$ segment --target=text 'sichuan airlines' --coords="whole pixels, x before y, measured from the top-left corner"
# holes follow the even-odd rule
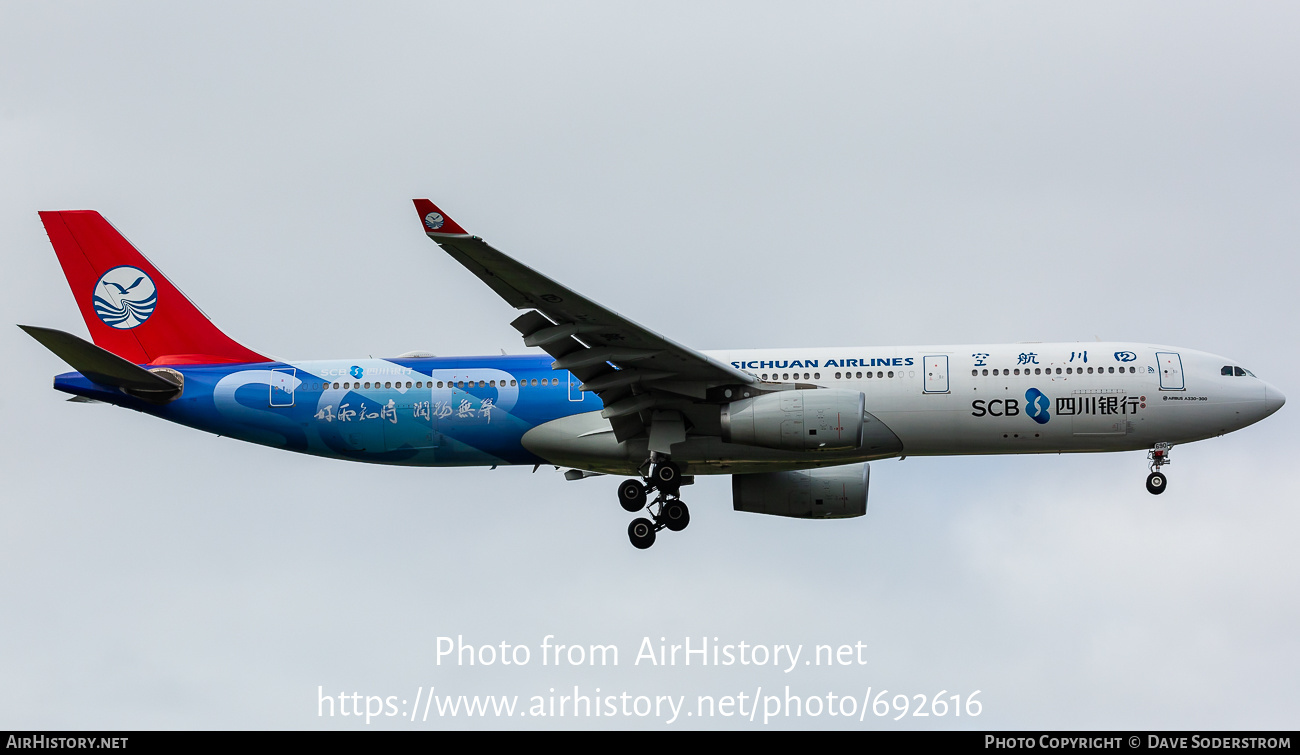
[[[772,349],[700,352],[646,329],[512,259],[466,231],[427,199],[414,203],[427,236],[522,314],[511,323],[527,346],[545,353],[510,356],[440,357],[418,352],[387,359],[276,361],[244,347],[220,331],[147,259],[95,211],[59,211],[40,214],[94,342],[47,327],[19,326],[78,371],[57,376],[53,386],[81,401],[114,403],[201,430],[298,452],[355,461],[418,466],[552,465],[566,467],[569,480],[603,473],[630,476],[618,486],[619,503],[629,512],[645,512],[627,528],[633,546],[647,549],[662,529],[681,531],[690,519],[679,491],[699,474],[731,474],[735,510],[794,517],[835,518],[862,516],[866,510],[870,461],[898,456],[1149,450],[1148,491],[1163,493],[1171,446],[1235,431],[1273,414],[1286,402],[1283,394],[1232,359],[1180,347],[1121,342]]]

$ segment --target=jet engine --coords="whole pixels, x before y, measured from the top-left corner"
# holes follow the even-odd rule
[[[812,470],[733,475],[733,508],[737,511],[801,518],[849,518],[865,515],[870,473],[868,462],[850,465]]]
[[[736,401],[724,406],[721,411],[721,437],[724,442],[795,451],[840,450],[857,448],[862,444],[864,422],[865,398],[861,392],[828,389],[782,391]]]

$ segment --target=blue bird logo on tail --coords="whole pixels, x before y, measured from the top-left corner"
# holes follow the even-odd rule
[[[92,296],[93,307],[100,320],[111,327],[118,329],[134,329],[149,319],[157,306],[157,289],[147,274],[134,266],[118,266],[107,271],[96,282]]]
[[[1025,393],[1026,405],[1026,414],[1035,421],[1040,424],[1046,424],[1050,418],[1049,410],[1051,403],[1050,399],[1037,388],[1031,388]]]

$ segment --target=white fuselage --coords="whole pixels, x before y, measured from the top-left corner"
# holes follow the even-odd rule
[[[799,451],[724,441],[720,426],[721,404],[683,402],[681,409],[689,426],[684,441],[671,443],[671,458],[690,474],[736,474],[829,467],[897,456],[1121,451],[1152,448],[1156,443],[1183,443],[1232,432],[1268,416],[1286,401],[1281,393],[1228,359],[1193,350],[1134,343],[1009,344],[1005,345],[741,350],[708,352],[707,356],[754,375],[771,390],[834,389],[863,393],[867,418],[861,444],[855,448]],[[646,436],[619,441],[598,405],[587,408],[576,378],[562,373],[557,390],[570,398],[549,406],[560,413],[525,430],[515,443],[551,464],[614,474],[632,474],[650,457]],[[432,456],[433,463],[482,463],[477,457],[453,458]],[[484,374],[469,374],[480,386],[494,382]],[[733,401],[751,395],[740,387]],[[552,375],[545,362],[534,367]],[[468,421],[449,417],[450,424]]]
[[[1232,360],[1195,350],[1146,344],[1144,343],[1027,343],[1014,345],[754,350],[710,353],[714,357],[769,380],[810,382],[827,387],[860,390],[866,397],[866,409],[898,435],[906,455],[929,455],[1109,451],[1149,448],[1157,442],[1181,443],[1216,436],[1245,427],[1276,411],[1285,400],[1279,391],[1251,375],[1223,375],[1223,368],[1239,366]]]

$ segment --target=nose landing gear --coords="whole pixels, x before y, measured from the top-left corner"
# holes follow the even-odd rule
[[[646,549],[653,545],[658,531],[664,529],[674,532],[684,530],[689,523],[689,508],[678,498],[682,477],[680,468],[671,461],[661,460],[654,463],[645,483],[635,479],[629,479],[620,484],[618,491],[619,503],[628,512],[646,510],[651,518],[637,518],[630,523],[628,530],[629,541],[638,549]],[[650,492],[656,493],[654,499],[647,504],[647,499]]]
[[[1146,488],[1149,493],[1156,495],[1163,493],[1167,485],[1167,477],[1159,470],[1165,465],[1170,463],[1169,454],[1173,445],[1163,442],[1156,444],[1149,452],[1148,457],[1150,461],[1149,467],[1151,471],[1146,480]]]

